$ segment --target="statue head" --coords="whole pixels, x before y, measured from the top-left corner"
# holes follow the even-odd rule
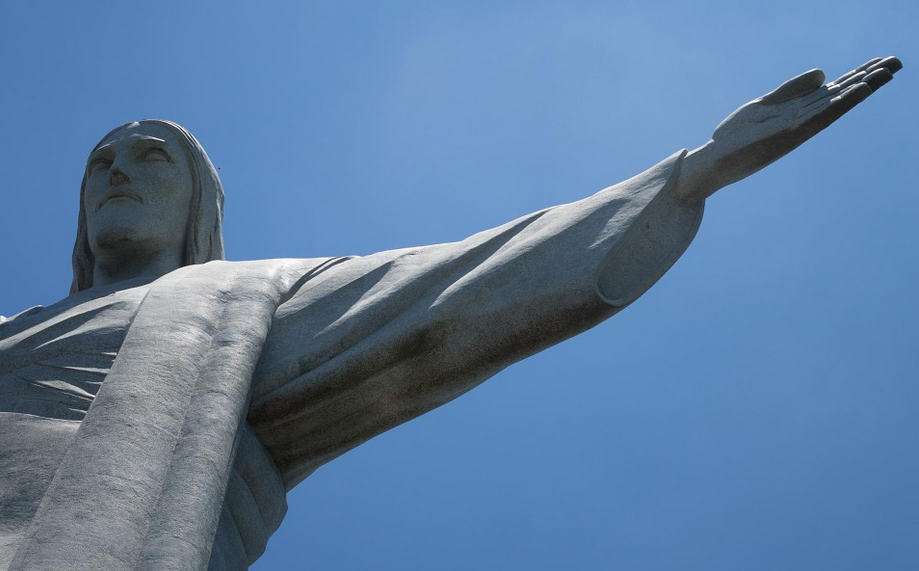
[[[190,132],[172,121],[144,120],[123,125],[109,132],[94,148],[88,159],[81,186],[77,238],[74,246],[72,294],[92,287],[96,258],[105,248],[138,242],[132,246],[181,248],[181,265],[197,264],[224,258],[222,223],[224,192],[216,171],[201,145]]]

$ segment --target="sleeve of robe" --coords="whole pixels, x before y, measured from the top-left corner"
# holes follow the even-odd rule
[[[337,259],[326,270],[302,284],[277,311],[256,372],[249,422],[277,464],[288,490],[321,465],[378,434],[456,398],[509,365],[591,327],[622,309],[654,284],[687,248],[701,221],[703,205],[689,205],[675,198],[673,191],[685,150],[635,177],[582,200],[537,212],[458,242],[384,252],[364,257]]]

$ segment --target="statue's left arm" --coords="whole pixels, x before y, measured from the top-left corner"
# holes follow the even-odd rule
[[[459,242],[389,252],[343,260],[302,284],[293,296],[278,309],[255,376],[249,421],[277,464],[289,488],[319,466],[376,435],[458,397],[508,365],[589,328],[625,307],[653,285],[685,251],[701,221],[703,198],[786,154],[861,100],[899,69],[899,62],[890,58],[871,62],[825,87],[821,71],[808,72],[738,110],[720,125],[709,143],[691,153],[681,152],[633,178],[580,201],[543,210]]]

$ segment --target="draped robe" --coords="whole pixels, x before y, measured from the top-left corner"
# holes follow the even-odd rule
[[[8,320],[0,317],[0,570],[243,570],[259,557],[286,512],[285,493],[325,463],[378,434],[458,397],[510,364],[591,327],[625,307],[655,283],[686,249],[701,222],[702,205],[682,202],[673,195],[684,150],[638,176],[579,201],[537,212],[455,243],[384,252],[364,257],[210,263],[181,268],[153,282],[133,281],[83,291],[47,308],[35,308]]]

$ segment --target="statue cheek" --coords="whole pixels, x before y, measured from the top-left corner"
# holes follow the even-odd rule
[[[173,184],[174,181],[163,181],[151,194],[149,198],[149,205],[151,209],[152,218],[156,219],[156,224],[161,225],[163,229],[170,233],[185,227],[189,214],[191,193],[189,189]]]
[[[190,200],[192,194],[190,180],[180,172],[163,172],[154,178],[155,188],[158,195],[170,203],[186,201]]]
[[[96,210],[96,206],[101,198],[102,196],[102,190],[97,184],[88,184],[84,187],[83,196],[83,207],[88,212],[92,212]]]

